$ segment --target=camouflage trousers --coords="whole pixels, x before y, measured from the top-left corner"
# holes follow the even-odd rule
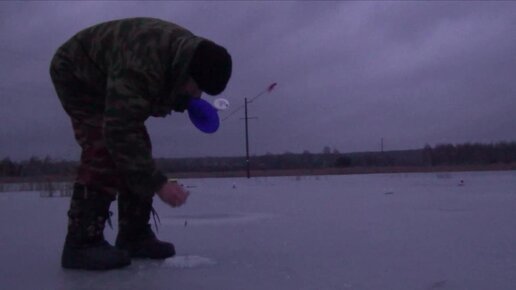
[[[103,127],[107,76],[90,59],[77,41],[71,39],[59,48],[53,58],[50,67],[50,75],[57,94],[64,109],[70,117],[75,137],[82,150],[76,181],[78,183],[99,191],[112,195],[125,190],[122,179],[110,154],[103,136]],[[143,135],[147,137],[147,142],[151,143],[147,132],[144,128]]]

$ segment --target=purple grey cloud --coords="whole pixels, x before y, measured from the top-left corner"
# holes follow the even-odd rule
[[[344,152],[378,149],[380,138],[384,137],[386,149],[420,148],[426,144],[514,140],[516,136],[513,126],[516,90],[516,55],[515,19],[516,3],[508,2],[248,2],[58,2],[0,2],[0,60],[0,157],[26,158],[36,154],[75,159],[79,154],[66,115],[61,109],[49,80],[48,65],[53,52],[60,44],[82,28],[106,20],[136,16],[151,16],[179,23],[197,34],[214,40],[227,47],[234,59],[234,73],[225,95],[235,107],[242,105],[244,97],[252,97],[273,82],[279,82],[276,90],[250,104],[250,113],[260,119],[251,121],[251,150],[253,154],[311,151],[319,153],[326,144]],[[217,135],[205,135],[195,130],[184,114],[176,114],[169,118],[148,120],[156,157],[223,155],[240,155],[244,153],[243,125],[241,112],[224,121]]]

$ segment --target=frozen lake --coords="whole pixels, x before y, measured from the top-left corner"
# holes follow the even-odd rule
[[[307,290],[325,289],[412,290],[452,289],[457,290],[516,290],[516,172],[504,172],[353,175],[342,176],[212,179],[187,179],[182,182],[191,189],[191,197],[184,207],[172,210],[157,200],[155,206],[161,218],[158,236],[176,244],[177,257],[162,262],[135,260],[128,268],[106,272],[64,271],[60,266],[61,247],[64,239],[69,198],[41,198],[38,192],[0,193],[0,284],[2,289],[177,289],[262,290],[266,289]],[[106,228],[107,239],[112,243],[116,235],[116,206],[112,203],[114,230]]]

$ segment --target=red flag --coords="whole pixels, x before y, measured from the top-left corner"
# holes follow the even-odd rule
[[[268,87],[267,92],[269,92],[269,93],[274,89],[277,84],[276,82],[272,84]]]

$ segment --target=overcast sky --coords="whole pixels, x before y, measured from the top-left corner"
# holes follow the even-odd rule
[[[48,67],[55,49],[80,29],[103,21],[134,16],[150,16],[178,23],[198,35],[211,39],[227,48],[232,55],[234,64],[233,76],[224,95],[234,108],[244,105],[244,97],[253,97],[273,82],[279,83],[275,90],[249,104],[250,115],[259,118],[250,122],[250,148],[252,154],[295,152],[321,152],[325,145],[343,152],[379,150],[382,136],[386,150],[422,148],[425,144],[516,141],[516,2],[283,2],[108,2],[0,2],[0,158],[25,159],[33,155],[78,160],[79,149],[73,137],[70,121],[60,106],[49,78]],[[189,121],[186,114],[174,114],[166,118],[152,118],[146,123],[153,141],[154,157],[206,156],[239,156],[245,154],[243,110],[221,123],[218,133],[208,135],[197,131]]]

